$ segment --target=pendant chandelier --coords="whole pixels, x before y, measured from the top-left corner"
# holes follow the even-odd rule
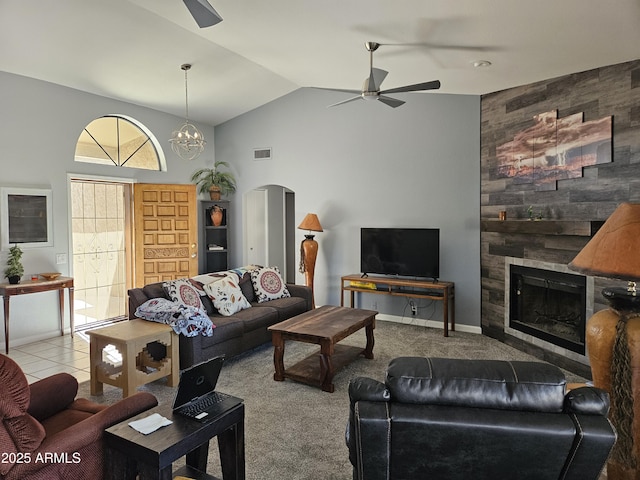
[[[194,125],[189,122],[188,101],[188,90],[187,73],[191,66],[190,64],[184,64],[180,67],[185,73],[185,121],[178,130],[174,131],[170,140],[173,151],[181,158],[188,161],[193,160],[199,156],[204,150],[205,141],[201,132]]]

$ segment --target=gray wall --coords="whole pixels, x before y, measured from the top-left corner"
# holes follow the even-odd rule
[[[0,141],[3,146],[0,158],[0,186],[47,188],[52,190],[54,233],[54,247],[25,249],[23,260],[26,279],[34,272],[59,271],[66,275],[71,274],[68,189],[67,180],[69,174],[98,175],[110,177],[128,178],[150,183],[189,183],[189,176],[196,168],[213,165],[214,139],[214,128],[198,124],[209,144],[202,157],[186,165],[174,155],[167,140],[183,119],[149,109],[28,78],[0,72]],[[93,119],[111,113],[128,115],[141,122],[151,130],[165,150],[168,172],[157,172],[95,165],[74,162],[75,145],[82,130]],[[13,297],[11,301],[11,345],[55,335],[58,327],[57,295],[51,292]],[[56,253],[66,253],[70,261],[65,265],[56,265]],[[0,253],[0,276],[3,276],[7,252]],[[67,326],[69,309],[66,305],[66,322]]]
[[[393,109],[377,102],[360,101],[329,109],[325,106],[345,98],[340,94],[312,89],[301,89],[216,127],[215,132],[216,158],[233,164],[238,172],[238,194],[266,184],[281,184],[295,192],[296,227],[307,212],[316,212],[325,231],[315,236],[320,245],[315,275],[316,304],[340,304],[340,276],[360,271],[359,231],[361,227],[439,227],[441,231],[441,279],[456,282],[456,318],[458,323],[476,327],[480,326],[479,213],[480,176],[479,165],[480,98],[476,96],[460,96],[437,94],[408,94],[402,107]],[[406,304],[401,298],[389,302],[382,296],[362,296],[362,307],[369,308],[375,300],[381,313],[402,317]],[[436,302],[432,305],[423,304],[417,317],[441,319],[441,305]],[[273,148],[273,160],[253,161],[253,148]],[[234,239],[242,239],[242,223],[237,221],[232,227]],[[235,194],[233,211],[241,212],[242,195]],[[241,249],[235,248],[232,264],[242,262]],[[297,272],[296,283],[304,283],[304,276]],[[297,231],[297,242],[301,241],[305,232]]]
[[[53,191],[54,247],[27,249],[24,256],[25,275],[46,271],[60,271],[65,275],[71,274],[70,265],[55,265],[56,253],[71,255],[67,183],[68,173],[123,178],[152,183],[188,183],[191,172],[203,166],[211,166],[215,158],[229,161],[238,181],[238,191],[231,197],[235,218],[239,218],[243,192],[268,183],[286,186],[296,193],[296,225],[310,211],[317,212],[326,231],[316,236],[321,246],[316,271],[316,302],[339,304],[339,276],[359,271],[359,228],[365,226],[441,227],[442,231],[441,278],[457,282],[457,322],[480,328],[479,212],[480,179],[479,174],[480,97],[416,94],[409,95],[407,104],[395,110],[376,103],[358,102],[331,109],[324,107],[344,97],[328,92],[302,89],[215,128],[204,125],[198,124],[208,141],[204,156],[187,164],[173,155],[167,140],[183,118],[36,80],[0,72],[0,138],[2,146],[0,186],[49,188]],[[164,146],[169,172],[153,172],[73,162],[76,141],[83,127],[97,117],[111,113],[127,114],[145,124]],[[11,299],[11,339],[13,345],[56,335],[58,324],[56,293],[49,292]],[[233,264],[242,261],[242,221],[233,224]],[[272,161],[253,162],[253,147],[273,147]],[[391,302],[388,307],[378,298],[380,311],[401,316],[404,303]],[[419,312],[426,318],[440,318],[439,305]],[[5,251],[0,252],[0,267],[7,261]],[[303,275],[297,274],[297,283],[304,283]],[[304,233],[296,231],[299,243]]]

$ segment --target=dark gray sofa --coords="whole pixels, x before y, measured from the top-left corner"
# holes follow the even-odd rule
[[[347,439],[354,480],[472,479],[477,480],[515,479],[522,480],[597,480],[616,440],[616,434],[607,418],[610,397],[605,391],[589,386],[566,391],[565,375],[557,367],[539,362],[402,357],[391,360],[384,383],[364,377],[352,378],[349,388],[350,410]]]
[[[230,316],[223,316],[216,312],[208,315],[216,327],[213,336],[207,337],[200,335],[193,337],[179,336],[180,354],[180,368],[184,369],[219,355],[224,355],[229,358],[271,341],[271,333],[266,329],[272,325],[312,309],[312,292],[310,288],[302,285],[287,284],[291,297],[260,303],[256,302],[250,280],[243,278],[240,283],[243,293],[252,306]],[[129,300],[129,318],[135,318],[136,308],[152,298],[168,298],[161,281],[141,287],[128,290]]]

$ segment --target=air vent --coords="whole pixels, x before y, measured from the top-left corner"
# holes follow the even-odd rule
[[[257,148],[259,149],[254,149],[254,160],[270,160],[272,157],[272,152],[271,148]]]

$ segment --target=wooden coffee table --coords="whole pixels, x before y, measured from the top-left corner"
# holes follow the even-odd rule
[[[333,377],[338,370],[362,354],[368,359],[373,359],[375,317],[378,311],[332,306],[322,306],[267,328],[272,332],[272,340],[274,347],[274,380],[281,381],[288,378],[311,385],[320,387],[324,392],[334,392]],[[284,369],[284,352],[286,339],[320,345],[320,352],[313,354],[290,368]],[[364,349],[346,345],[337,345],[342,339],[365,327],[366,337],[366,345]]]

